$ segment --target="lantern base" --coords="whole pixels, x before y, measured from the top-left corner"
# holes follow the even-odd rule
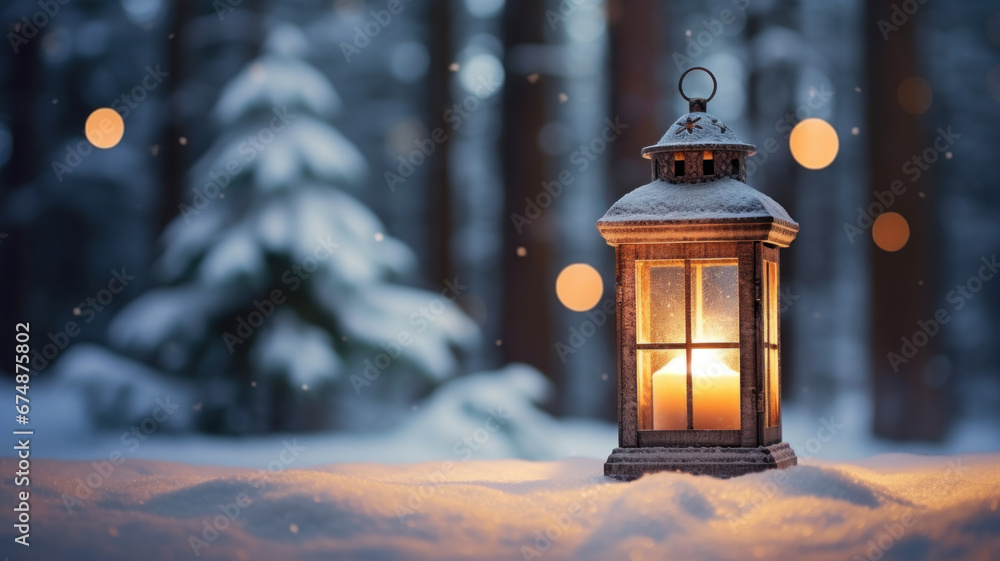
[[[616,448],[609,457],[604,467],[605,476],[622,481],[634,480],[648,473],[671,471],[726,478],[778,468],[783,469],[797,465],[797,456],[785,441],[773,445],[751,448],[729,447],[654,447]]]

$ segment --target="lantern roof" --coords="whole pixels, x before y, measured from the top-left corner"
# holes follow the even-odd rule
[[[651,159],[653,154],[663,152],[710,150],[743,151],[749,156],[756,153],[756,146],[742,142],[737,138],[731,128],[716,117],[707,112],[707,104],[714,96],[717,90],[717,82],[713,73],[702,67],[693,67],[682,74],[678,85],[681,96],[689,102],[689,112],[678,119],[666,132],[657,144],[645,147],[640,153],[647,159]],[[688,97],[683,91],[683,81],[686,75],[694,70],[702,70],[712,78],[713,89],[708,98]]]
[[[764,219],[783,222],[798,227],[782,206],[769,197],[737,179],[725,177],[716,180],[696,184],[678,183],[656,180],[632,191],[613,204],[598,223],[643,223],[740,221]]]
[[[777,202],[743,182],[746,173],[735,167],[730,175],[707,172],[703,174],[689,173],[680,178],[664,174],[662,163],[654,163],[654,180],[625,195],[612,206],[596,225],[610,245],[627,244],[730,241],[763,241],[785,248],[798,233],[798,225]],[[745,151],[740,160],[755,152],[755,146],[739,141],[726,125],[705,111],[707,99],[687,97],[681,88],[681,95],[690,102],[691,112],[677,120],[659,142],[642,150],[644,158],[660,152],[695,151],[710,150],[728,152]],[[707,69],[696,67],[684,73],[681,78],[693,69],[703,70],[715,79]]]
[[[598,229],[608,242],[613,245],[624,243],[655,243],[697,241],[765,241],[786,248],[798,232],[798,225],[779,204],[769,197],[737,179],[727,177],[698,184],[677,183],[655,180],[627,194],[617,201],[597,223]]]
[[[708,150],[727,150],[746,151],[748,156],[756,153],[756,146],[740,141],[728,126],[716,117],[704,111],[707,100],[695,98],[690,100],[691,111],[676,121],[666,132],[657,144],[643,148],[641,154],[648,159],[655,153],[666,152]]]

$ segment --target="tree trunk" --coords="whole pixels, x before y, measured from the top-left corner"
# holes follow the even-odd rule
[[[43,136],[49,131],[40,131],[36,125],[36,109],[42,104],[38,101],[41,94],[39,75],[42,65],[39,59],[42,38],[36,36],[25,44],[18,45],[18,52],[7,58],[7,77],[4,91],[7,107],[12,109],[6,118],[13,142],[7,163],[3,166],[2,201],[7,202],[19,190],[32,189],[29,185],[38,175],[54,173],[50,165],[38,170],[38,156],[46,154],[50,147],[39,141],[39,132]],[[33,226],[15,226],[7,223],[0,232],[0,269],[6,272],[0,279],[0,290],[6,296],[0,300],[0,316],[11,322],[26,322],[32,319],[28,314],[32,290],[30,279],[37,278],[37,260],[27,236]],[[13,345],[7,345],[1,354],[8,365],[13,363]],[[21,8],[35,8],[31,3],[21,2]],[[61,157],[66,153],[60,150],[57,154]],[[36,329],[42,329],[36,319]],[[12,324],[4,329],[13,330]]]
[[[166,120],[162,138],[161,174],[162,174],[160,209],[157,231],[161,231],[176,217],[182,197],[182,189],[187,166],[182,153],[183,146],[179,145],[179,139],[183,134],[182,125],[175,106],[176,93],[180,90],[186,68],[184,62],[184,31],[191,16],[190,8],[188,2],[179,2],[174,5],[167,44],[169,76],[165,80],[166,93],[165,97],[168,116]]]
[[[434,262],[427,264],[433,286],[453,277],[450,242],[453,235],[451,184],[449,169],[450,142],[444,142],[437,145],[434,157],[428,159],[429,169],[427,180],[429,195],[431,203],[428,207],[429,226],[432,230],[430,238],[436,241],[431,256]],[[428,17],[430,48],[429,83],[430,91],[428,113],[430,117],[429,130],[439,129],[449,131],[451,125],[444,120],[444,111],[450,104],[450,85],[453,74],[449,65],[455,60],[452,45],[452,6],[450,2],[440,1],[430,4]]]
[[[502,348],[504,362],[523,362],[534,366],[553,379],[560,388],[562,375],[556,372],[552,350],[553,324],[550,309],[555,287],[547,281],[551,278],[552,254],[549,237],[551,213],[543,211],[519,232],[509,218],[513,215],[526,216],[526,200],[534,201],[546,176],[546,156],[538,147],[538,133],[547,120],[546,95],[557,95],[545,88],[545,80],[530,81],[523,75],[507,75],[505,82],[503,102],[502,160],[505,164],[504,176],[505,194],[504,201],[503,252],[504,266]],[[506,5],[503,26],[507,51],[544,44],[545,8],[543,3],[530,0],[509,0]],[[527,250],[523,257],[518,255],[519,246]]]
[[[909,21],[885,39],[876,24],[867,25],[867,118],[870,143],[870,191],[888,193],[894,181],[901,181],[905,189],[885,210],[901,214],[910,224],[909,242],[900,251],[888,252],[872,245],[870,250],[871,298],[871,363],[874,397],[874,431],[878,436],[897,439],[939,440],[943,437],[949,420],[945,390],[928,386],[926,367],[940,345],[933,337],[911,357],[905,357],[902,338],[912,339],[920,321],[932,320],[931,287],[935,284],[930,261],[936,254],[934,215],[921,193],[932,189],[930,174],[925,171],[914,181],[902,172],[901,165],[919,155],[931,144],[920,117],[903,110],[896,96],[903,79],[918,75],[916,40],[919,22]],[[892,0],[867,0],[865,22],[876,22],[890,19]],[[904,357],[905,362],[900,362],[893,357]]]
[[[669,43],[668,30],[661,23],[667,11],[666,3],[653,0],[612,0],[608,5],[611,58],[611,93],[612,115],[620,116],[622,122],[629,124],[629,134],[624,135],[611,145],[611,187],[608,194],[610,204],[633,189],[649,182],[651,177],[651,162],[640,155],[642,148],[656,143],[671,123],[658,118],[657,109],[666,96],[677,95],[673,89],[660,87],[664,73],[669,77],[678,77],[681,71],[676,69],[672,62],[661,57],[661,49]],[[670,65],[669,71],[665,71],[664,63]],[[674,117],[669,115],[662,117],[668,120]]]

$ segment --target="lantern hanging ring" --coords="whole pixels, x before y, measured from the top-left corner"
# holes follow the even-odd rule
[[[711,77],[713,84],[712,93],[704,100],[706,103],[714,98],[717,90],[717,83],[716,78],[713,73],[706,68],[702,67],[693,67],[684,72],[679,79],[678,88],[681,95],[685,100],[691,102],[692,98],[688,97],[683,90],[683,82],[685,77],[691,72],[695,70],[700,70],[706,73]]]

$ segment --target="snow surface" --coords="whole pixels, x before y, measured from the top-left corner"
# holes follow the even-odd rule
[[[599,223],[630,223],[713,220],[748,220],[762,218],[771,218],[797,225],[782,206],[766,195],[735,179],[727,177],[699,184],[676,184],[657,180],[631,191],[616,202],[599,221]]]
[[[294,559],[748,559],[854,560],[859,559],[997,559],[1000,555],[1000,454],[949,457],[883,456],[852,464],[810,460],[792,469],[755,474],[729,480],[672,473],[655,474],[627,484],[605,480],[600,459],[571,459],[555,462],[475,461],[459,455],[448,461],[407,465],[339,464],[303,469],[296,464],[311,451],[291,442],[272,451],[270,469],[233,469],[131,459],[119,465],[37,460],[31,465],[31,550],[12,544],[15,530],[9,523],[0,526],[4,554],[17,559]],[[2,505],[15,505],[15,487],[7,482],[0,492]],[[7,475],[16,471],[14,459],[3,458],[0,467]],[[94,488],[82,487],[89,477]]]
[[[858,396],[841,398],[828,412],[788,406],[783,413],[786,437],[800,457],[800,467],[724,481],[678,474],[658,474],[627,485],[602,478],[602,462],[616,443],[616,426],[594,421],[556,419],[535,407],[551,389],[546,380],[529,366],[511,365],[500,370],[459,377],[444,384],[391,431],[363,434],[277,435],[245,439],[177,433],[190,409],[182,407],[143,442],[123,438],[122,433],[93,432],[84,419],[86,376],[40,381],[33,389],[32,495],[33,547],[30,557],[11,545],[13,526],[0,525],[0,554],[21,559],[517,559],[617,559],[905,559],[996,559],[1000,551],[1000,452],[931,457],[899,453],[852,461],[818,459],[904,447],[870,437],[870,405]],[[929,452],[1000,448],[996,427],[962,426],[945,445],[922,445]],[[135,396],[130,409],[171,394],[170,404],[191,405],[177,388],[152,388],[158,391]],[[0,504],[14,505],[13,458],[5,457],[0,465],[7,478],[0,494]],[[230,521],[219,507],[230,508],[244,492],[239,516]],[[188,537],[204,540],[196,556]],[[204,534],[206,521],[225,530]],[[514,457],[562,460],[537,462],[505,459]],[[97,355],[87,359],[99,367],[104,359]],[[110,458],[120,463],[108,472]],[[95,489],[79,487],[89,479]]]

